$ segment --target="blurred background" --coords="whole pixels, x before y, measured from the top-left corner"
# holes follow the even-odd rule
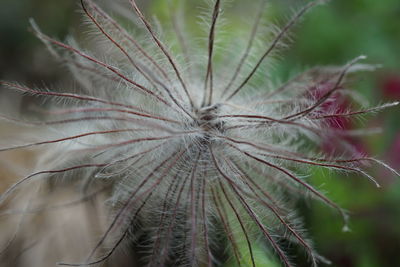
[[[290,48],[283,53],[282,60],[276,67],[277,73],[282,79],[286,79],[293,73],[318,65],[341,65],[359,55],[368,55],[367,63],[383,65],[376,72],[359,75],[359,79],[354,84],[354,88],[369,100],[372,105],[384,102],[400,101],[400,0],[336,0],[310,12],[300,26],[293,31],[294,41]],[[320,253],[332,261],[332,266],[349,267],[389,267],[400,266],[400,179],[380,168],[374,168],[369,171],[382,184],[382,188],[378,189],[368,181],[359,177],[334,175],[317,171],[313,172],[312,180],[328,192],[328,196],[350,212],[351,216],[350,228],[352,232],[343,232],[340,218],[329,209],[316,202],[299,203],[300,214],[305,218],[305,224]],[[0,0],[0,79],[36,85],[57,85],[67,78],[64,71],[49,55],[43,45],[29,31],[29,18],[34,18],[45,33],[63,40],[69,34],[77,36],[84,34],[80,29],[81,16],[79,12],[79,1],[71,0]],[[350,129],[355,129],[362,124],[366,128],[381,128],[382,132],[362,137],[355,137],[350,141],[360,150],[385,161],[400,171],[400,107],[389,109],[354,124],[345,124]],[[298,0],[274,0],[268,8],[267,15],[284,22],[292,8],[301,6]],[[17,111],[23,109],[26,99],[18,95],[0,90],[0,105]],[[166,0],[140,1],[147,13],[160,15],[161,24]],[[251,9],[245,11],[233,5],[232,9],[224,10],[227,20],[235,20],[239,16],[254,18]],[[187,17],[195,17],[199,10],[195,8],[196,0],[186,0]],[[0,164],[0,189],[6,187],[9,174],[4,165]],[[12,161],[21,161],[24,165],[30,160],[14,154]],[[299,266],[308,266],[307,260],[299,253]],[[5,124],[0,123],[1,131],[5,132]],[[242,4],[248,0],[234,0]]]

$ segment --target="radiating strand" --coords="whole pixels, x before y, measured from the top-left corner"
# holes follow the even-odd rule
[[[266,151],[271,152],[275,154],[294,156],[300,158],[307,158],[308,160],[307,156],[302,157],[302,154],[289,151],[281,149],[276,149],[276,148],[264,143],[262,144],[252,142],[246,139],[240,139],[219,135],[215,135],[215,136],[231,142],[236,144],[240,144],[247,145],[262,151]]]
[[[246,151],[242,150],[235,146],[231,146],[235,149],[248,157],[257,161],[267,166],[277,170],[282,173],[289,177],[292,180],[301,185],[310,191],[310,192],[316,196],[324,202],[338,211],[341,215],[344,221],[345,225],[347,225],[348,217],[346,213],[335,203],[319,192],[310,185],[294,175],[290,172],[282,167],[279,166],[253,155]]]
[[[167,58],[175,73],[178,79],[181,84],[184,91],[186,95],[187,96],[191,106],[193,109],[194,105],[193,100],[190,94],[184,81],[183,80],[179,70],[178,69],[176,64],[164,46],[155,34],[151,26],[142,13],[138,7],[136,3],[136,0],[130,0],[130,2],[133,8],[148,31],[156,44]]]
[[[343,158],[331,158],[311,157],[309,156],[301,153],[274,147],[270,145],[263,143],[265,144],[258,144],[246,141],[233,138],[232,137],[229,141],[240,144],[245,144],[251,146],[260,150],[268,151],[269,152],[278,153],[282,155],[292,156],[296,158],[299,158],[311,161],[329,162],[334,163],[349,163],[365,161],[372,161],[376,160],[376,159],[368,157],[364,157],[350,158],[347,159]]]
[[[293,266],[283,251],[279,246],[277,242],[278,241],[275,241],[271,234],[259,220],[256,214],[242,196],[235,188],[232,184],[228,183],[233,191],[249,215],[254,221],[258,226],[266,237],[283,262],[287,267],[291,267]],[[227,195],[226,191],[221,181],[219,181],[222,189],[223,190],[225,195]]]
[[[281,188],[291,193],[293,197],[299,197],[305,194],[301,191],[300,188],[295,187],[290,183],[288,183],[278,177],[274,177],[274,175],[266,175],[258,166],[254,165],[252,165],[252,170],[258,174],[259,175],[268,179],[272,180],[273,184],[277,186],[281,189]]]
[[[262,100],[260,101],[259,99],[263,99],[261,98],[258,99],[258,102],[251,103],[252,106],[255,106],[269,104],[273,104],[280,105],[280,108],[284,108],[285,107],[289,104],[293,103],[297,104],[308,103],[309,101],[308,99],[297,97],[293,98],[283,99],[275,99],[277,100],[270,99]]]
[[[196,192],[195,187],[197,180],[196,174],[199,161],[201,154],[199,151],[195,161],[190,179],[190,204],[191,210],[190,214],[191,218],[191,244],[190,263],[193,267],[194,266],[195,256],[195,252],[197,237],[197,230],[196,230],[198,226],[197,223],[198,218],[197,217],[197,213],[198,201],[195,201],[195,196]]]
[[[181,125],[181,122],[176,120],[171,119],[166,117],[153,115],[151,114],[141,113],[134,111],[124,109],[112,108],[103,108],[99,107],[91,108],[93,107],[88,108],[84,107],[86,108],[80,108],[64,109],[52,111],[50,112],[55,115],[60,115],[76,113],[80,113],[99,112],[111,112],[124,113],[141,117],[167,122],[175,124]]]
[[[157,186],[158,186],[161,181],[163,177],[172,168],[166,168],[163,173],[157,181],[145,191],[141,193],[137,198],[136,195],[140,189],[142,189],[149,180],[155,175],[157,171],[161,168],[169,161],[175,157],[172,164],[169,164],[169,167],[172,167],[183,154],[187,150],[183,150],[180,154],[177,150],[173,153],[153,169],[150,173],[136,188],[131,194],[123,206],[118,212],[105,232],[99,241],[89,255],[88,260],[92,257],[97,250],[103,243],[107,237],[116,226],[117,228],[120,224],[119,222],[121,217],[127,209],[129,209],[132,204],[133,200],[139,199],[145,195]],[[111,256],[115,249],[115,246],[112,250],[103,257],[95,261],[87,263],[72,264],[70,263],[58,263],[59,265],[72,266],[94,265],[105,260],[106,259]],[[127,232],[124,232],[120,239],[118,240],[117,244],[121,243],[124,235],[125,236]]]
[[[185,63],[187,65],[188,71],[188,77],[190,82],[193,82],[193,77],[192,62],[189,51],[189,47],[181,28],[182,24],[178,20],[178,16],[175,11],[172,10],[171,1],[168,1],[169,7],[170,16],[172,17],[172,23],[173,29],[178,41],[184,57]],[[180,13],[179,18],[183,17],[185,15]],[[184,4],[184,2],[181,3]]]
[[[114,67],[101,61],[94,58],[86,54],[71,46],[58,41],[51,38],[39,31],[39,30],[32,20],[32,25],[36,33],[39,38],[47,41],[55,45],[63,48],[74,53],[107,69],[127,82],[147,95],[156,99],[167,106],[172,108],[171,104],[144,86],[139,84],[120,72]]]
[[[173,130],[156,123],[138,119],[126,117],[104,116],[89,116],[77,118],[65,119],[61,120],[43,121],[37,121],[31,122],[8,117],[0,114],[0,119],[3,119],[15,123],[30,126],[46,126],[63,124],[80,123],[92,121],[98,121],[96,122],[105,121],[110,121],[112,122],[121,121],[130,123],[136,126],[139,125],[146,125],[147,127],[151,126],[153,128],[141,128],[136,130],[137,132],[142,131],[149,131],[159,130],[171,134],[177,133],[173,131]]]
[[[287,116],[282,119],[286,120],[293,120],[294,118],[303,117],[310,113],[326,101],[333,93],[339,89],[342,82],[351,67],[353,66],[359,61],[366,58],[365,56],[359,56],[351,61],[344,67],[342,71],[339,75],[336,81],[334,86],[327,92],[322,96],[312,105],[304,110],[295,113],[291,115]]]
[[[321,133],[321,130],[312,127],[295,121],[289,121],[282,119],[277,119],[267,116],[257,115],[243,114],[233,114],[229,115],[220,115],[215,117],[224,118],[236,119],[239,118],[244,118],[257,119],[254,121],[247,121],[251,123],[255,123],[257,124],[237,125],[226,127],[226,130],[229,130],[241,128],[252,128],[256,127],[257,128],[265,125],[270,126],[274,125],[276,123],[281,124],[285,124],[290,125],[304,129],[313,133],[320,137]],[[257,120],[265,120],[265,122],[260,122]]]
[[[30,180],[34,177],[44,174],[51,174],[62,173],[74,170],[88,168],[95,168],[102,167],[108,165],[103,163],[104,164],[86,164],[78,165],[62,169],[56,170],[46,170],[33,173],[21,179],[16,183],[7,189],[4,193],[0,195],[0,204],[4,202],[4,200],[22,184]]]
[[[316,267],[316,259],[314,255],[313,249],[312,249],[310,244],[302,237],[299,232],[292,227],[282,216],[275,206],[270,204],[263,199],[257,192],[246,180],[250,180],[249,178],[250,176],[244,172],[244,170],[240,168],[237,164],[232,161],[230,162],[225,158],[223,158],[233,172],[235,172],[240,176],[247,186],[255,196],[254,198],[257,202],[261,202],[261,204],[271,211],[282,224],[304,247],[312,258],[312,266]],[[244,191],[237,184],[232,181],[231,183],[236,189],[234,190]],[[234,164],[236,168],[233,167]]]
[[[390,107],[396,106],[400,103],[398,102],[392,102],[394,103],[389,103],[378,106],[376,106],[371,108],[355,111],[351,112],[347,112],[330,114],[318,115],[309,118],[318,120],[320,119],[339,118],[343,118],[373,113]]]
[[[175,152],[164,160],[155,168],[151,172],[140,184],[130,195],[129,199],[126,202],[126,203],[121,210],[117,215],[114,220],[115,220],[115,224],[114,221],[112,225],[113,227],[115,225],[122,214],[122,212],[130,208],[130,206],[135,203],[133,203],[133,200],[135,196],[141,188],[145,186],[156,173],[160,169],[169,161],[173,158],[172,163],[168,164],[168,167],[164,170],[160,176],[153,185],[148,188],[143,194],[156,186],[161,182],[165,175],[166,175],[182,156],[186,151],[187,150],[183,150],[180,152]],[[117,226],[119,225],[118,223]]]
[[[204,237],[205,247],[207,255],[207,267],[212,267],[212,254],[210,248],[209,235],[207,223],[206,206],[206,198],[207,176],[207,172],[205,171],[203,177],[202,175],[201,195],[201,208],[203,224],[204,232],[203,230]]]
[[[258,112],[250,106],[245,106],[240,104],[227,102],[220,102],[220,105],[223,105],[228,106],[237,110],[240,109],[238,110],[243,110],[254,114],[254,113]]]
[[[221,190],[225,198],[233,212],[234,212],[237,219],[240,225],[245,236],[245,237],[248,247],[251,259],[252,265],[254,267],[256,267],[255,260],[251,243],[246,227],[242,218],[238,211],[232,202],[232,201],[228,195],[221,181],[219,179],[219,187]]]
[[[212,155],[212,160],[217,170],[220,174],[228,183],[238,199],[245,209],[250,217],[251,217],[258,226],[275,250],[287,267],[291,267],[292,266],[284,253],[272,236],[262,223],[260,222],[255,213],[237,190],[233,184],[232,185],[232,180],[221,168],[212,149],[210,145],[211,157]],[[221,180],[219,180],[219,184],[221,189],[224,194],[226,199],[230,202],[229,197],[223,184]]]
[[[315,158],[311,158],[304,154],[302,154],[298,152],[291,151],[280,148],[278,148],[272,145],[264,143],[258,143],[252,142],[246,139],[240,139],[228,137],[224,137],[220,135],[217,136],[237,144],[242,144],[250,146],[255,148],[259,150],[270,152],[282,155],[293,156],[293,157],[316,161],[314,160],[318,160]]]
[[[359,173],[366,177],[370,180],[378,187],[380,187],[379,183],[370,175],[363,171],[359,169],[351,167],[334,164],[326,164],[308,160],[303,159],[286,157],[275,153],[280,153],[277,151],[269,148],[253,143],[249,141],[239,140],[232,138],[228,138],[224,138],[234,143],[239,144],[244,144],[263,151],[273,152],[275,154],[256,153],[265,157],[281,159],[289,161],[297,162],[305,164],[324,167],[328,168],[332,168]],[[234,146],[231,147],[235,148]]]
[[[62,63],[66,64],[69,69],[73,72],[73,71],[69,65],[73,65],[77,68],[81,70],[86,71],[97,76],[110,81],[115,82],[117,83],[121,81],[121,78],[119,77],[106,75],[105,73],[98,69],[94,67],[86,65],[80,62],[74,58],[73,57],[69,58],[63,57],[53,49],[51,47],[49,43],[48,42],[44,42],[44,43],[50,51],[51,54],[58,60]],[[96,78],[95,81],[99,81]]]
[[[327,168],[332,168],[342,170],[349,171],[361,174],[366,177],[372,182],[373,182],[379,189],[380,185],[372,176],[361,170],[356,168],[345,166],[333,164],[327,164],[310,161],[301,159],[291,158],[278,155],[274,155],[262,153],[257,153],[257,154],[265,157],[281,159],[305,164],[310,165],[319,166]]]
[[[302,102],[308,103],[311,100],[303,98],[306,96],[305,93],[311,93],[310,89],[312,89],[322,83],[320,75],[323,77],[324,81],[328,81],[337,75],[337,71],[338,72],[342,71],[335,68],[334,70],[325,69],[320,67],[316,67],[304,72],[303,72],[292,78],[286,82],[276,89],[272,91],[260,94],[251,97],[252,100],[247,102],[248,105],[252,105],[256,106],[271,103],[279,103],[279,102],[288,104],[295,102],[299,104]],[[284,100],[276,100],[270,99],[274,96],[279,94],[283,95],[283,93],[289,89],[296,90],[303,90],[303,94],[296,94],[293,98]],[[337,89],[343,89],[346,85],[346,81],[342,81],[341,86]],[[304,88],[305,85],[309,88]],[[311,84],[306,84],[311,82]],[[296,82],[298,84],[296,87]],[[344,90],[341,92],[345,92]]]
[[[136,62],[120,44],[107,33],[94,17],[88,11],[84,3],[85,0],[81,0],[81,3],[83,8],[85,12],[102,33],[104,35],[127,57],[129,61],[147,80],[159,91],[157,87],[154,83],[154,82],[161,86],[166,92],[173,102],[185,113],[189,116],[192,117],[192,116],[178,101],[173,95],[170,89],[162,82],[149,71],[146,72],[145,66],[139,62]]]
[[[133,169],[133,166],[142,160],[146,155],[142,155],[138,156],[136,153],[134,156],[130,156],[126,158],[117,161],[127,161],[136,157],[139,157],[131,163],[127,164],[126,166],[121,168],[114,172],[102,173],[108,168],[113,167],[119,163],[114,162],[101,169],[100,171],[96,173],[95,178],[108,178],[118,176],[124,174],[126,175],[124,176],[130,175],[128,174],[132,173],[127,170]]]
[[[246,103],[252,105],[259,105],[263,104],[269,100],[274,96],[280,94],[284,94],[282,93],[292,87],[290,87],[290,86],[297,82],[298,82],[311,72],[318,69],[315,68],[299,74],[287,81],[276,89],[270,92],[259,94],[253,97],[252,98],[251,102]],[[293,98],[292,101],[297,101],[300,99],[296,98]]]
[[[67,137],[58,139],[44,141],[15,146],[3,148],[0,148],[0,152],[2,152],[12,150],[37,146],[48,144],[57,143],[73,140],[78,139],[89,136],[99,135],[112,134],[116,133],[133,132],[137,130],[135,129],[115,129],[117,130],[98,131],[90,132],[72,136]]]
[[[259,144],[245,140],[243,140],[227,137],[223,138],[237,144],[242,144],[250,146],[259,150],[271,152],[275,154],[290,156],[295,157],[291,159],[303,159],[307,161],[312,161],[318,164],[318,162],[345,163],[350,163],[366,161],[371,161],[376,163],[384,167],[392,172],[397,176],[400,176],[398,172],[383,162],[371,157],[360,157],[347,159],[339,158],[330,158],[310,157],[304,154],[296,152],[276,148],[271,146],[267,144]],[[330,167],[338,167],[334,165]],[[223,136],[217,136],[222,137]],[[330,166],[325,166],[328,167]]]
[[[246,122],[250,124],[239,124],[225,127],[225,131],[228,131],[242,129],[259,129],[263,127],[269,127],[266,129],[271,129],[275,125],[281,124],[285,124],[301,129],[305,130],[313,134],[318,137],[329,139],[330,138],[339,139],[338,137],[339,135],[344,136],[351,134],[351,132],[343,130],[339,130],[322,128],[316,128],[299,122],[293,121],[287,121],[283,120],[271,121],[260,122],[256,120],[251,122],[250,120]],[[220,137],[222,136],[217,136]]]
[[[243,233],[245,236],[249,251],[251,257],[252,265],[254,267],[256,267],[254,255],[253,254],[251,242],[248,235],[246,228],[242,219],[240,216],[239,212],[237,211],[230,198],[227,194],[220,179],[218,179],[219,187],[222,191],[225,198],[235,215],[242,229]],[[210,144],[209,149],[212,161],[218,172],[225,179],[224,173],[221,173],[217,164],[215,156],[211,145]]]
[[[246,184],[248,187],[252,189],[252,185],[256,187],[264,196],[265,197],[276,207],[282,210],[283,209],[271,195],[259,185],[258,184],[252,177],[245,172],[243,168],[242,169],[236,161],[235,163],[235,160],[231,158],[227,159],[224,156],[224,160],[228,163],[233,164],[237,170],[241,173],[241,177],[246,179],[242,179]],[[249,183],[250,181],[250,185]]]
[[[121,33],[122,33],[125,38],[136,47],[136,48],[144,57],[148,59],[151,64],[156,68],[169,83],[171,83],[171,81],[168,76],[168,75],[164,69],[159,65],[155,59],[151,57],[141,45],[136,41],[132,37],[127,31],[123,28],[111,17],[105,12],[97,5],[92,2],[94,1],[89,1],[89,3],[93,9],[97,12],[104,18],[112,24],[115,29]]]
[[[154,86],[156,90],[160,92],[156,85],[154,83],[149,77],[142,69],[122,46],[122,45],[115,40],[100,24],[98,20],[91,14],[87,8],[85,2],[86,1],[90,2],[90,5],[94,6],[94,3],[88,0],[80,0],[82,8],[85,13],[89,18],[96,26],[104,36],[118,48],[125,56],[131,64],[148,82]]]
[[[156,258],[155,254],[159,247],[161,240],[161,235],[162,229],[164,225],[164,221],[167,215],[167,209],[169,209],[169,202],[168,204],[169,199],[173,200],[180,184],[181,180],[183,180],[183,184],[182,182],[177,198],[180,199],[180,195],[182,192],[190,174],[189,172],[186,177],[182,177],[181,178],[180,173],[179,170],[173,179],[173,182],[171,183],[170,184],[165,195],[163,203],[163,208],[161,214],[161,215],[157,229],[157,232],[155,236],[154,243],[152,247],[151,260],[149,264],[151,267],[153,262]],[[177,205],[176,203],[175,208],[180,205],[179,204],[178,200],[177,201]],[[171,192],[171,197],[170,195]]]
[[[286,124],[290,124],[293,122],[291,121],[286,121],[282,119],[278,119],[271,117],[262,115],[246,114],[222,114],[215,117],[222,118],[230,118],[232,119],[241,118],[256,119],[265,120],[269,122],[272,122]],[[257,122],[256,120],[255,122]]]
[[[91,254],[86,260],[85,263],[70,263],[58,262],[57,265],[62,266],[86,266],[95,265],[101,263],[105,261],[112,256],[112,255],[123,241],[125,239],[129,232],[130,227],[127,227],[120,236],[112,247],[105,255],[98,259],[94,261],[90,262],[89,261],[92,256]],[[149,193],[139,208],[131,219],[129,225],[133,224],[134,221],[140,212],[143,207],[144,207],[148,200],[152,195],[153,192]]]
[[[307,158],[310,160],[315,160],[323,162],[327,162],[346,163],[359,162],[366,161],[370,161],[375,163],[387,169],[397,176],[400,177],[400,173],[393,168],[389,166],[389,165],[382,161],[374,158],[368,157],[356,157],[358,158],[348,159],[339,159],[319,158]]]
[[[0,195],[0,204],[3,203],[6,198],[22,184],[26,182],[39,175],[46,174],[51,174],[62,173],[79,169],[90,168],[99,168],[109,166],[113,163],[101,163],[99,164],[86,164],[78,165],[62,169],[56,170],[46,170],[33,173],[20,180],[16,183],[7,189],[4,193]],[[142,153],[146,153],[149,151],[144,151],[146,152],[140,152]]]
[[[68,98],[85,101],[91,102],[95,102],[109,105],[123,107],[132,110],[138,111],[149,114],[150,113],[146,111],[141,108],[134,106],[117,102],[115,102],[95,97],[85,95],[66,93],[61,93],[45,91],[34,90],[34,89],[23,86],[13,83],[2,81],[0,81],[0,85],[5,85],[8,87],[10,87],[22,92],[31,94],[36,95],[50,96],[57,97]]]
[[[203,100],[201,105],[202,107],[206,105],[209,106],[212,102],[213,92],[213,56],[215,36],[215,30],[217,22],[220,12],[220,0],[216,0],[215,3],[213,11],[212,18],[211,26],[208,38],[208,59],[206,75],[204,83],[204,89]],[[207,91],[208,91],[208,96],[207,105],[206,103],[206,99]],[[209,91],[207,89],[209,88]]]
[[[250,53],[250,51],[253,46],[259,25],[267,2],[264,0],[260,0],[260,5],[259,10],[253,25],[249,39],[247,46],[232,76],[227,85],[223,91],[221,97],[224,97],[238,77],[238,75],[242,69]]]
[[[27,213],[26,211],[28,210],[32,203],[33,193],[31,189],[30,191],[31,195],[26,203],[25,207],[22,213],[21,214],[20,219],[19,219],[13,234],[12,236],[7,242],[4,247],[0,249],[0,256],[2,256],[7,250],[11,248],[12,244],[14,243],[17,238],[18,234],[19,233],[22,226],[22,224]],[[37,194],[38,188],[35,189],[35,190]]]
[[[176,219],[178,211],[178,209],[181,203],[182,195],[184,191],[186,184],[188,181],[193,172],[193,169],[191,172],[187,174],[188,175],[184,177],[183,182],[179,190],[175,204],[173,208],[172,214],[171,218],[169,218],[168,228],[166,234],[166,236],[163,240],[165,244],[160,253],[161,258],[159,259],[158,260],[161,265],[161,267],[164,263],[165,259],[168,255],[169,251],[169,244],[172,232],[172,230],[176,223]],[[151,266],[153,261],[157,257],[153,254],[156,252],[156,247],[154,247],[152,260],[149,265]],[[161,237],[159,234],[157,239],[158,247],[162,241],[161,242]],[[186,238],[184,238],[184,243],[186,243]]]
[[[181,230],[178,229],[177,231],[182,232],[183,236],[181,240],[185,240],[182,243],[180,250],[180,256],[176,259],[175,260],[175,264],[178,264],[178,262],[182,262],[182,264],[187,264],[189,256],[188,257],[187,253],[189,250],[188,245],[189,241],[188,240],[188,234],[189,230],[187,226],[187,223],[183,223],[180,225],[176,225],[176,227],[181,227]],[[189,207],[189,204],[187,200],[185,203],[184,201],[183,207],[181,210],[181,215],[182,217],[181,222],[188,222]],[[183,199],[189,199],[190,197],[190,190],[188,189],[183,197]],[[175,228],[175,224],[174,222],[174,226]],[[168,242],[168,246],[170,245]],[[167,255],[169,254],[164,254]]]
[[[167,143],[167,141],[162,142],[162,143],[144,151],[139,152],[124,158],[116,160],[108,164],[103,168],[101,168],[98,172],[95,177],[99,177],[99,173],[100,173],[106,170],[107,168],[112,167],[120,163],[128,161],[137,157],[140,157],[132,163],[127,165],[126,167],[118,171],[118,173],[104,174],[104,175],[108,177],[110,176],[117,175],[125,171],[133,166],[141,160],[147,154],[161,147]],[[139,166],[138,169],[140,168]]]
[[[300,10],[286,25],[279,33],[275,38],[272,43],[257,63],[250,73],[238,87],[227,97],[226,101],[229,101],[231,99],[247,84],[257,71],[262,63],[265,59],[275,48],[279,43],[281,40],[287,33],[291,27],[295,25],[302,16],[309,10],[317,4],[318,4],[318,1],[312,1],[301,9]]]
[[[103,145],[98,146],[95,148],[93,148],[83,149],[87,151],[96,150],[101,150],[110,148],[115,147],[119,147],[127,145],[130,145],[143,142],[151,142],[155,141],[166,140],[180,137],[175,135],[169,135],[171,136],[152,137],[146,137],[142,138],[132,139],[126,141],[115,143],[111,143]]]
[[[61,62],[63,62],[69,64],[75,65],[75,67],[82,70],[87,71],[104,79],[105,79],[109,80],[113,82],[117,82],[117,83],[121,81],[121,78],[119,77],[111,76],[107,75],[101,71],[93,67],[85,66],[85,65],[80,63],[76,60],[70,59],[60,58]],[[97,78],[96,81],[98,81]]]
[[[241,266],[241,257],[235,238],[233,233],[233,229],[231,228],[229,223],[229,219],[225,211],[226,210],[221,210],[224,208],[224,204],[219,194],[218,194],[214,191],[213,187],[210,187],[210,189],[215,207],[217,211],[219,219],[221,220],[225,233],[231,244],[233,250],[234,256],[239,267]],[[245,236],[249,252],[251,256],[253,267],[255,267],[253,254],[252,250],[251,243],[249,240],[247,233],[245,229],[239,221],[239,223]],[[235,212],[235,216],[237,217],[236,214]]]

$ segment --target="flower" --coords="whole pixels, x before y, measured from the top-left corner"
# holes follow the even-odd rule
[[[332,135],[326,135],[323,141],[321,141],[321,145],[324,152],[327,155],[341,154],[346,150],[348,154],[352,149],[354,156],[361,155],[366,155],[367,151],[358,135],[354,137],[351,133],[353,128],[354,128],[353,123],[347,116],[329,116],[325,118],[326,126],[331,128]],[[320,105],[321,113],[345,114],[346,112],[351,110],[351,98],[339,91],[334,93],[330,98]],[[329,83],[325,84],[323,82],[316,87],[312,87],[309,92],[305,92],[310,95],[306,97],[313,99],[316,101],[332,88],[333,85]],[[343,143],[347,144],[345,148],[340,149]]]
[[[305,175],[313,166],[365,176],[378,186],[378,182],[364,170],[365,164],[374,163],[395,171],[380,161],[350,149],[345,139],[339,138],[331,122],[346,120],[399,104],[391,103],[375,107],[352,110],[329,104],[348,91],[345,78],[355,72],[372,68],[358,63],[364,56],[358,57],[341,67],[318,67],[305,72],[277,87],[268,80],[269,62],[284,45],[290,30],[304,14],[323,1],[313,1],[299,10],[281,29],[261,27],[265,1],[262,1],[247,41],[243,43],[236,37],[225,33],[224,40],[234,40],[232,47],[220,41],[224,1],[218,0],[212,1],[210,12],[203,16],[201,29],[207,28],[206,41],[202,42],[181,28],[180,15],[173,15],[171,31],[175,37],[169,48],[166,41],[171,35],[154,28],[133,0],[128,1],[139,21],[136,27],[143,31],[141,35],[131,33],[92,1],[82,0],[82,9],[96,36],[96,48],[86,52],[72,40],[65,44],[47,36],[32,22],[33,31],[47,46],[53,55],[66,65],[80,86],[78,93],[40,90],[9,82],[0,82],[5,87],[47,99],[53,105],[44,105],[46,118],[40,121],[23,121],[13,118],[7,120],[47,129],[39,141],[5,148],[0,151],[52,145],[51,149],[41,158],[49,168],[34,173],[20,180],[2,195],[1,202],[21,188],[43,178],[47,181],[62,180],[66,183],[79,183],[89,195],[89,189],[107,187],[109,191],[106,209],[109,224],[89,255],[82,263],[58,263],[67,266],[93,265],[107,261],[120,246],[132,244],[139,250],[139,260],[149,266],[177,266],[218,265],[232,255],[240,266],[248,253],[252,266],[258,265],[253,251],[256,244],[275,252],[285,266],[293,266],[289,255],[289,244],[297,244],[309,255],[312,266],[324,259],[317,254],[297,218],[293,203],[296,199],[310,195],[335,209],[347,223],[347,213],[307,181]],[[336,143],[340,156],[324,154],[320,145],[327,137]],[[112,246],[103,256],[95,257],[102,249]],[[313,95],[312,88],[324,88]],[[244,241],[245,249],[238,247]],[[227,247],[220,254],[221,247]]]
[[[398,100],[400,97],[400,77],[395,75],[386,75],[383,80],[382,83],[382,88],[383,94],[386,98],[390,99],[394,99]]]
[[[400,143],[400,133],[397,133],[393,142],[391,145],[391,148],[388,153],[389,161],[393,167],[399,167],[400,165]]]

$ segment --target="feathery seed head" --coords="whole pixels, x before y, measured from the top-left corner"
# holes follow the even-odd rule
[[[331,126],[339,120],[346,120],[398,104],[396,103],[355,110],[341,107],[337,100],[350,95],[346,77],[356,71],[371,70],[371,66],[357,63],[365,56],[358,57],[342,67],[317,67],[298,75],[278,86],[269,80],[270,61],[284,45],[288,34],[306,12],[323,1],[313,1],[302,8],[280,29],[263,27],[264,0],[245,41],[229,32],[224,33],[224,42],[220,39],[224,0],[211,1],[211,10],[203,20],[207,31],[205,41],[186,31],[180,22],[182,14],[171,14],[171,28],[162,24],[158,30],[144,15],[134,0],[128,1],[139,22],[133,25],[143,33],[132,33],[90,0],[81,0],[82,9],[97,38],[98,47],[91,51],[82,50],[74,40],[64,43],[47,36],[32,22],[33,31],[47,46],[53,55],[67,66],[79,86],[79,93],[40,90],[8,82],[0,82],[3,86],[25,93],[56,100],[40,121],[25,121],[9,118],[12,122],[48,129],[41,139],[31,143],[1,149],[1,151],[50,145],[46,162],[50,169],[43,169],[22,179],[1,196],[1,202],[27,184],[34,183],[41,177],[47,177],[49,181],[62,177],[66,184],[81,184],[85,195],[93,192],[92,188],[107,188],[109,201],[105,208],[109,224],[83,263],[58,263],[66,266],[95,265],[111,259],[117,248],[133,244],[138,249],[140,263],[150,266],[219,266],[232,257],[239,265],[249,259],[252,266],[258,266],[254,254],[255,246],[263,246],[275,252],[285,266],[293,266],[288,248],[290,243],[300,246],[309,256],[313,266],[323,259],[314,249],[293,209],[293,203],[300,197],[312,196],[337,210],[347,224],[347,215],[341,208],[307,181],[305,176],[315,167],[359,174],[378,184],[363,168],[368,163],[377,164],[396,172],[384,163],[355,151],[343,137],[351,134],[351,130]],[[325,154],[320,147],[326,139],[335,144],[335,153]],[[162,39],[173,39],[171,45]],[[105,248],[109,248],[104,255],[99,254]],[[162,30],[172,30],[163,35]]]

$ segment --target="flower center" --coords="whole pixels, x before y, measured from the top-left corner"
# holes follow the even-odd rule
[[[223,132],[223,130],[224,122],[222,121],[218,118],[218,114],[220,109],[220,104],[216,104],[211,106],[203,107],[197,111],[197,118],[198,118],[197,122],[198,126],[204,130],[206,132],[216,131],[219,132]]]

